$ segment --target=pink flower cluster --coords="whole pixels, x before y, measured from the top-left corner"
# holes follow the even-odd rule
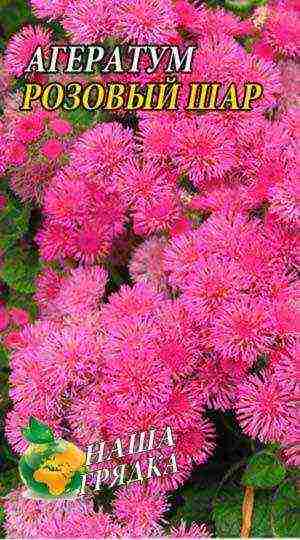
[[[67,149],[69,145],[73,127],[68,121],[59,117],[57,113],[40,110],[35,110],[27,115],[11,109],[8,105],[6,112],[6,117],[0,124],[0,147],[1,151],[0,164],[1,173],[7,172],[11,173],[11,186],[14,192],[25,202],[32,201],[38,204],[42,202],[45,189],[56,170],[60,168],[65,159]]]
[[[296,334],[299,323],[295,310],[299,203],[297,142],[299,115],[286,83],[297,68],[295,38],[299,17],[296,2],[274,2],[256,10],[252,18],[241,21],[225,11],[191,5],[185,0],[76,0],[32,0],[33,9],[40,18],[58,18],[73,42],[92,43],[111,37],[137,43],[194,43],[198,46],[193,73],[179,75],[183,86],[194,80],[218,80],[225,85],[234,80],[240,88],[249,79],[264,84],[264,97],[252,112],[197,113],[177,112],[138,112],[136,128],[125,127],[122,115],[111,121],[97,123],[76,136],[69,122],[52,113],[46,114],[36,110],[26,115],[8,109],[0,130],[1,170],[11,172],[11,186],[24,201],[32,200],[42,205],[43,221],[36,237],[44,267],[37,281],[38,321],[23,328],[11,345],[11,397],[15,407],[7,414],[6,435],[14,451],[21,453],[26,447],[20,431],[31,414],[50,425],[56,433],[83,447],[99,439],[109,442],[129,434],[170,426],[174,434],[178,473],[169,477],[151,479],[147,484],[119,488],[114,502],[113,519],[101,510],[95,515],[89,501],[46,503],[23,500],[17,490],[5,503],[8,513],[6,526],[9,537],[47,536],[141,536],[162,534],[169,493],[188,479],[194,466],[206,463],[217,445],[215,427],[206,416],[206,409],[233,410],[245,434],[262,442],[279,442],[284,460],[291,466],[297,465],[296,370]],[[52,36],[43,26],[26,27],[10,39],[5,56],[5,67],[11,75],[20,76],[37,43],[49,47]],[[120,261],[129,259],[130,279],[111,293],[116,245]],[[205,524],[181,525],[171,531],[171,536],[209,536]],[[253,50],[249,52],[234,38],[252,35]],[[1,307],[0,320],[3,330],[9,323],[8,314]],[[259,372],[256,361],[264,357],[267,366]]]

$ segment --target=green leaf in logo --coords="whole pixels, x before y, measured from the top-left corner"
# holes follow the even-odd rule
[[[29,420],[29,425],[21,430],[23,435],[29,442],[37,444],[50,443],[54,442],[54,436],[52,430],[45,424],[36,419],[35,417],[31,416]]]

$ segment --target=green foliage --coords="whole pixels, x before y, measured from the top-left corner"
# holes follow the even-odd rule
[[[0,45],[3,49],[6,42],[9,37],[15,32],[25,23],[31,23],[36,20],[31,11],[28,3],[23,0],[0,0],[0,14],[1,28],[2,30],[0,40]]]
[[[170,520],[172,526],[178,524],[182,519],[189,524],[193,522],[200,522],[209,523],[211,519],[211,513],[212,501],[216,491],[217,484],[212,482],[210,486],[192,485],[184,486],[180,491],[180,498],[184,501],[181,505],[180,504],[172,516]]]
[[[30,212],[30,207],[21,204],[16,198],[10,197],[7,202],[6,206],[0,213],[0,248],[6,250],[12,247],[18,240],[22,238],[29,228]]]
[[[19,485],[20,481],[19,475],[17,467],[15,467],[4,472],[0,473],[0,497],[3,497],[7,495],[10,491],[14,489]]]
[[[219,496],[213,508],[213,518],[215,522],[216,531],[216,535],[222,537],[239,537],[242,523],[242,507],[244,496],[244,490],[238,486],[233,485],[231,486],[226,486],[223,490],[219,492]],[[252,520],[251,536],[256,537],[272,537],[271,518],[271,506],[272,494],[266,491],[255,492],[254,506]]]
[[[290,479],[279,487],[275,495],[271,511],[272,525],[273,531],[275,536],[296,538],[300,537],[300,521],[299,517],[300,499],[295,482]]]
[[[271,488],[281,483],[285,477],[286,473],[285,468],[274,454],[264,451],[255,455],[251,458],[242,478],[242,483],[247,486],[251,486],[257,488]]]
[[[35,286],[34,282],[40,267],[37,251],[31,250],[17,246],[8,251],[5,255],[3,264],[0,270],[0,278],[12,289],[18,293],[23,294],[32,294],[35,290]]]

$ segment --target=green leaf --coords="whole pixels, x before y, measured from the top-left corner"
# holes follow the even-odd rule
[[[251,486],[257,488],[271,488],[280,484],[284,480],[286,473],[285,467],[284,467],[276,456],[270,453],[262,452],[253,456],[252,456],[242,478],[242,485]]]
[[[30,417],[29,425],[21,430],[24,437],[30,442],[37,444],[50,443],[54,441],[54,436],[52,430],[45,424],[41,422],[34,417]]]
[[[242,508],[244,496],[244,490],[236,486],[227,486],[219,493],[219,497],[213,508],[212,516],[215,522],[216,536],[221,537],[240,537],[240,533],[242,521]],[[272,492],[260,490],[255,493],[253,512],[252,518],[251,537],[272,537],[271,518],[271,510]]]
[[[12,246],[17,240],[21,239],[28,230],[29,226],[30,212],[30,208],[22,205],[18,200],[12,198],[8,200],[5,208],[0,214],[0,248],[5,249],[5,250]]]
[[[300,522],[299,517],[300,499],[295,483],[290,480],[283,483],[278,489],[275,496],[271,511],[272,524],[275,536],[298,538],[300,537]]]
[[[23,294],[32,294],[35,290],[35,279],[40,267],[38,259],[38,254],[33,251],[26,251],[16,246],[15,248],[8,251],[5,256],[0,272],[0,277],[6,284],[17,292]]]
[[[18,470],[15,466],[14,468],[8,470],[4,472],[0,473],[0,497],[2,497],[6,496],[9,492],[17,487],[20,482],[20,480]]]

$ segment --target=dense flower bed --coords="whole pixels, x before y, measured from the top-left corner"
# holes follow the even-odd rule
[[[217,514],[195,524],[187,511],[176,522],[174,495],[192,479],[195,471],[201,471],[225,442],[220,438],[217,416],[233,421],[242,448],[250,442],[251,450],[267,449],[273,460],[273,483],[256,487],[281,487],[276,475],[283,468],[286,481],[299,464],[296,407],[297,316],[295,310],[297,283],[297,198],[299,116],[295,80],[298,72],[299,36],[299,6],[292,0],[276,0],[242,12],[189,3],[185,0],[32,0],[32,18],[10,36],[3,56],[0,85],[4,109],[0,122],[0,171],[3,176],[0,219],[2,259],[0,273],[3,300],[0,307],[1,353],[5,388],[6,354],[10,355],[9,387],[5,431],[12,452],[19,456],[27,447],[20,430],[32,415],[48,424],[56,433],[84,448],[93,441],[112,440],[152,428],[172,427],[179,472],[169,477],[151,479],[146,485],[135,484],[114,490],[109,510],[100,493],[96,509],[91,496],[79,501],[40,502],[23,499],[20,486],[11,491],[4,503],[4,529],[9,537],[49,536],[56,537],[150,536],[154,535],[197,536],[222,535]],[[28,113],[19,112],[24,71],[37,45],[47,51],[51,44],[67,40],[71,43],[98,43],[108,39],[124,43],[198,45],[192,73],[178,75],[184,89],[192,81],[236,82],[240,89],[248,80],[262,83],[265,93],[250,112],[186,112],[182,106],[175,112],[62,113],[45,111],[38,107]],[[275,534],[289,537],[289,528],[280,528],[275,518]],[[138,78],[141,85],[150,80],[145,68]]]

